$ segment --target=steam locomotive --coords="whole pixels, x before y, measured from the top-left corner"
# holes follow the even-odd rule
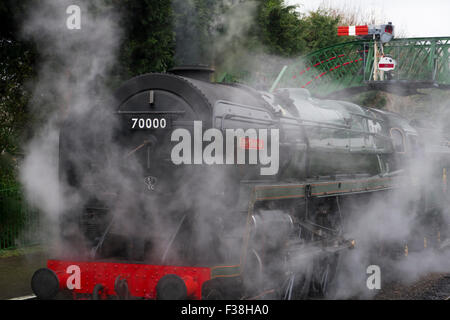
[[[355,240],[346,237],[345,223],[355,214],[364,214],[364,206],[373,198],[382,199],[398,187],[398,177],[411,178],[407,163],[427,152],[420,131],[399,115],[342,101],[315,99],[306,89],[284,88],[268,93],[240,84],[214,83],[209,80],[213,71],[207,67],[178,67],[167,74],[145,74],[125,82],[116,92],[114,98],[85,114],[70,114],[61,127],[59,170],[62,190],[74,205],[62,206],[61,245],[64,249],[58,259],[49,260],[47,266],[35,272],[31,285],[38,298],[50,299],[62,292],[69,292],[73,298],[120,299],[240,299],[250,298],[303,299],[313,292],[324,295],[336,277],[341,252],[355,248]],[[437,183],[426,188],[409,186],[417,192],[413,208],[429,217],[431,212],[442,215],[441,206],[429,200],[431,194],[444,194],[446,190],[445,169],[449,165],[448,146],[437,144],[432,151],[438,155],[434,173]],[[440,230],[431,229],[443,237],[445,224],[438,223]],[[429,245],[439,244],[429,236]]]

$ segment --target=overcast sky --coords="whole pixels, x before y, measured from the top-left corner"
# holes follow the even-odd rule
[[[308,11],[317,9],[320,5],[324,3],[328,6],[340,8],[351,8],[368,12],[376,11],[377,16],[386,18],[385,24],[390,20],[400,32],[408,37],[429,37],[450,36],[450,0],[354,0],[285,0],[286,4],[301,4],[299,10],[306,13]]]

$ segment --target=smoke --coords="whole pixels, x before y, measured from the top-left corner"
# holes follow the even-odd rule
[[[66,22],[70,16],[66,11],[73,1],[58,1],[45,0],[32,3],[22,27],[23,37],[34,42],[39,54],[39,71],[29,109],[41,124],[36,130],[35,136],[26,147],[26,156],[21,167],[20,178],[30,203],[45,213],[51,226],[58,226],[61,213],[75,207],[79,204],[81,196],[78,192],[69,192],[66,185],[60,185],[58,177],[59,160],[59,132],[65,118],[77,119],[90,113],[94,116],[102,113],[93,107],[108,95],[109,91],[103,81],[114,65],[121,36],[121,32],[118,23],[118,15],[105,5],[103,1],[76,1],[81,10],[81,29],[68,29]],[[96,120],[106,120],[106,123],[91,123],[93,127],[86,125],[70,133],[74,138],[82,132],[95,134],[97,130],[109,130],[113,123],[104,115]],[[47,230],[55,237],[59,232],[52,227]],[[47,239],[53,243],[59,242]]]
[[[227,55],[232,54],[234,61],[244,45],[255,16],[257,5],[256,1],[225,0],[205,2],[205,8],[193,0],[173,0],[172,5],[175,15],[174,29],[176,36],[176,50],[175,59],[178,64],[213,64],[219,60],[221,64],[225,64],[229,58]]]
[[[128,258],[168,264],[189,263],[186,257],[198,260],[205,260],[216,253],[209,249],[217,237],[216,232],[226,218],[218,212],[225,212],[225,205],[217,200],[223,193],[229,177],[222,171],[201,166],[186,170],[187,174],[175,172],[156,172],[155,175],[173,174],[169,181],[158,181],[157,191],[153,192],[146,181],[148,172],[142,161],[148,137],[139,133],[122,144],[121,131],[124,119],[116,114],[117,102],[112,99],[112,92],[105,83],[115,65],[122,37],[119,14],[106,5],[104,1],[80,1],[76,3],[81,9],[81,29],[68,30],[65,24],[69,15],[65,10],[74,2],[44,0],[32,7],[23,26],[23,36],[34,41],[40,54],[40,65],[30,109],[42,122],[34,137],[26,147],[26,156],[21,166],[20,177],[29,203],[44,213],[48,221],[42,236],[52,247],[52,254],[62,257],[97,257],[100,253],[106,256],[128,251],[138,252],[137,256]],[[179,189],[175,194],[159,192],[173,187]],[[108,207],[108,214],[102,215],[102,207]],[[90,214],[87,208],[95,208],[94,214]],[[151,256],[141,257],[145,252],[149,252]],[[189,233],[184,234],[184,229],[192,229]],[[91,246],[94,239],[94,248],[89,252]]]
[[[442,247],[448,235],[450,217],[448,208],[447,193],[443,170],[448,164],[448,156],[442,142],[448,141],[445,120],[447,112],[443,112],[450,102],[444,100],[428,106],[439,112],[440,119],[435,118],[434,111],[429,110],[426,114],[414,110],[418,104],[410,103],[415,97],[397,98],[393,101],[404,99],[410,102],[405,110],[404,116],[413,116],[416,124],[425,122],[425,127],[418,127],[419,142],[423,151],[416,153],[413,145],[407,139],[407,153],[402,159],[401,165],[404,171],[401,176],[394,180],[395,189],[373,197],[366,203],[351,202],[346,213],[346,237],[356,240],[356,248],[343,254],[341,258],[341,271],[337,278],[334,289],[328,297],[340,299],[369,299],[379,292],[379,290],[368,290],[366,283],[369,276],[366,272],[369,265],[378,265],[381,270],[381,289],[391,281],[399,281],[408,285],[428,274],[435,272],[447,273],[450,269],[450,253]],[[440,93],[436,91],[429,91],[426,100],[437,101]]]

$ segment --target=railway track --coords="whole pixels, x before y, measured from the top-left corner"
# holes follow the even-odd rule
[[[379,300],[445,300],[450,301],[450,274],[434,273],[423,277],[411,284],[404,284],[397,282],[393,282],[386,284],[380,293],[376,295],[374,299]]]
[[[450,274],[430,274],[413,283],[408,285],[402,284],[398,282],[392,282],[385,284],[381,292],[374,297],[375,300],[443,300],[450,301]],[[26,296],[16,297],[8,300],[36,300],[36,295],[27,295]]]

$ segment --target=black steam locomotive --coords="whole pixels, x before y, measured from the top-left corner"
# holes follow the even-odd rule
[[[167,299],[236,299],[262,297],[280,299],[306,298],[312,292],[324,295],[335,278],[341,252],[355,247],[355,240],[346,238],[346,222],[356,214],[363,214],[372,199],[382,199],[399,187],[399,181],[410,185],[411,193],[417,192],[412,205],[425,232],[424,216],[442,217],[442,203],[432,202],[430,196],[446,194],[446,169],[449,163],[448,146],[436,143],[432,150],[425,148],[421,133],[405,119],[393,113],[362,107],[349,102],[314,99],[306,89],[293,88],[279,89],[272,93],[258,91],[245,85],[209,82],[212,70],[206,67],[179,67],[166,74],[146,74],[129,80],[118,89],[113,99],[81,115],[74,113],[68,116],[61,128],[60,141],[60,169],[61,186],[70,202],[63,209],[61,224],[63,249],[58,260],[49,260],[47,268],[38,270],[33,277],[32,286],[37,296],[44,299],[52,298],[60,291],[70,292],[73,297]],[[414,180],[409,164],[431,152],[434,156],[434,185],[424,188]],[[427,222],[428,245],[438,245],[437,235],[444,238],[445,224]]]

